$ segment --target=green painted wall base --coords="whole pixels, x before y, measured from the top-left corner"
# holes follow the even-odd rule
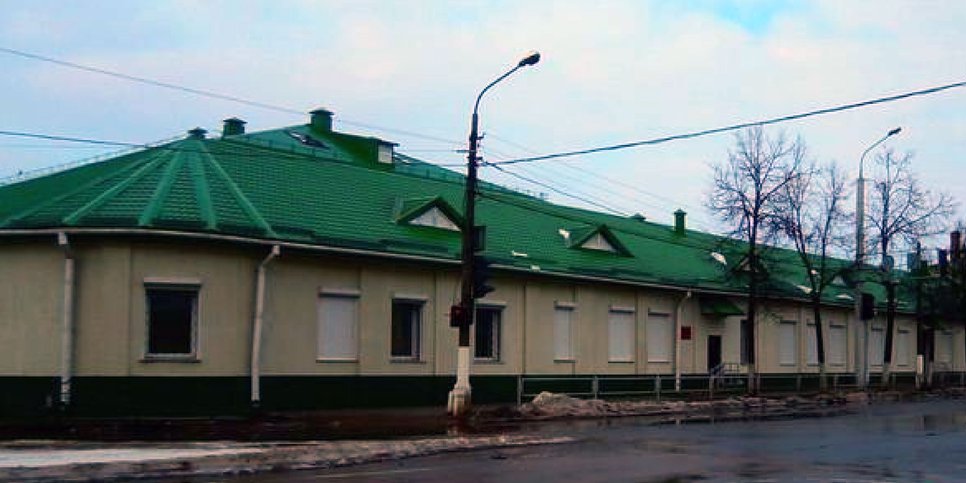
[[[72,402],[65,414],[80,417],[171,417],[194,416],[243,416],[251,414],[249,379],[245,377],[75,377],[73,384]],[[445,407],[448,393],[455,381],[454,376],[267,376],[262,378],[262,401],[259,409],[266,411],[303,411],[336,409],[432,406]],[[39,417],[64,414],[59,407],[59,386],[57,377],[0,377],[0,419]],[[673,375],[624,377],[598,377],[597,388],[599,396],[609,398],[654,397],[658,387],[662,397],[675,397]],[[517,399],[517,376],[471,376],[474,404],[514,403]],[[592,375],[527,378],[524,401],[543,391],[593,396]],[[761,391],[765,393],[790,392],[815,392],[818,388],[818,374],[763,374]],[[686,376],[682,382],[682,397],[708,390],[708,378],[701,376]],[[736,377],[717,392],[740,394],[745,392],[744,379]],[[894,373],[896,386],[901,389],[914,388],[914,373]],[[834,374],[838,388],[854,387],[855,377],[849,374]],[[873,388],[879,381],[873,376]],[[956,381],[965,378],[957,373]]]

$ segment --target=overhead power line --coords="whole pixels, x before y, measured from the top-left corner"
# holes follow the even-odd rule
[[[900,94],[800,113],[757,121],[737,124],[705,130],[667,136],[651,139],[571,151],[505,160],[497,163],[502,165],[533,162],[568,157],[580,156],[602,152],[621,150],[640,146],[660,144],[671,141],[694,138],[752,127],[768,125],[849,110],[921,96],[937,93],[943,91],[966,86],[966,81],[963,81]]]
[[[551,185],[534,179],[529,177],[518,174],[491,163],[484,163],[485,166],[490,166],[505,174],[542,187],[550,190],[563,196],[578,200],[622,217],[628,216],[626,213],[601,203],[589,199],[585,197],[566,192]]]
[[[138,83],[174,90],[205,97],[238,103],[254,107],[302,116],[306,114],[301,110],[252,100],[236,96],[171,83],[81,64],[15,49],[0,46],[0,52],[80,70]],[[390,133],[455,145],[460,144],[453,140],[406,130],[392,128],[340,118],[340,122],[348,125]]]

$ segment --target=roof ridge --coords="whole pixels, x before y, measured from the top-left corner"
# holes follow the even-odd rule
[[[124,167],[117,172],[108,172],[87,182],[76,186],[72,189],[58,196],[52,197],[38,204],[32,208],[11,215],[4,219],[0,220],[0,226],[4,226],[14,220],[25,218],[93,186],[104,181],[115,177],[119,177],[137,169],[145,164],[150,163],[163,153],[157,152],[143,159]],[[134,156],[150,152],[146,150],[110,159],[115,160],[125,156]],[[46,176],[25,181],[21,183],[29,183],[33,181],[46,178]],[[88,165],[72,169],[82,169]],[[52,176],[60,173],[53,173],[47,176]]]
[[[229,191],[247,216],[267,234],[272,237],[278,237],[271,226],[259,212],[247,197],[227,173],[217,160],[209,152],[204,142],[199,142],[201,149],[201,153],[213,170],[221,179],[226,185]]]
[[[168,165],[162,178],[155,190],[148,204],[145,208],[138,220],[139,226],[150,226],[155,218],[159,215],[165,200],[170,192],[174,181],[175,174],[180,170],[184,163],[184,158],[183,153],[179,151],[174,153],[171,161]]]
[[[62,222],[67,225],[74,225],[83,217],[102,205],[143,177],[162,162],[163,157],[159,154],[145,164],[138,168],[126,178],[102,193],[84,205],[63,217]]]

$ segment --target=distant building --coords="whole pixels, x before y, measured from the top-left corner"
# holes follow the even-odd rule
[[[61,172],[0,187],[0,415],[41,413],[62,403],[78,414],[200,414],[243,411],[253,403],[270,410],[444,404],[455,375],[456,331],[448,325],[449,308],[458,298],[463,176],[395,152],[391,142],[332,131],[332,113],[318,109],[309,124],[246,134],[243,120],[227,119],[221,138],[209,138],[197,128],[181,140]],[[754,341],[743,324],[744,286],[739,244],[686,228],[683,211],[672,226],[562,206],[485,183],[479,201],[478,222],[486,226],[486,256],[493,262],[495,291],[481,301],[473,331],[473,400],[478,403],[516,400],[519,376],[642,376],[630,384],[673,390],[675,373],[682,374],[682,388],[706,386],[711,369],[743,373],[753,346],[764,382],[814,388],[817,370],[814,333],[803,289],[804,274],[793,252],[770,250],[770,278]],[[852,290],[843,283],[829,288],[824,322],[829,371],[843,382],[854,381],[857,324],[853,315]],[[907,379],[915,369],[917,336],[911,301],[902,301],[895,337],[894,372]],[[964,330],[956,327],[937,335],[937,356],[951,370],[964,371]],[[873,372],[881,362],[882,323],[875,322],[871,339]]]

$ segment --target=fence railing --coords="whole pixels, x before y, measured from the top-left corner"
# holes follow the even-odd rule
[[[735,373],[719,370],[715,374],[681,375],[680,390],[675,390],[675,379],[673,375],[599,375],[577,376],[517,376],[517,404],[530,400],[545,391],[577,397],[598,399],[619,398],[647,398],[659,400],[663,398],[704,397],[710,398],[724,394],[741,394],[747,391],[750,376],[745,373]],[[820,377],[818,373],[796,374],[755,374],[755,385],[760,393],[804,393],[820,391]],[[931,387],[966,386],[966,372],[947,372],[933,372]],[[859,384],[854,374],[846,373],[827,373],[828,389],[833,391],[859,388]],[[887,387],[894,389],[917,389],[916,373],[903,372],[889,373]],[[870,378],[869,388],[882,388],[882,374],[873,374]]]

